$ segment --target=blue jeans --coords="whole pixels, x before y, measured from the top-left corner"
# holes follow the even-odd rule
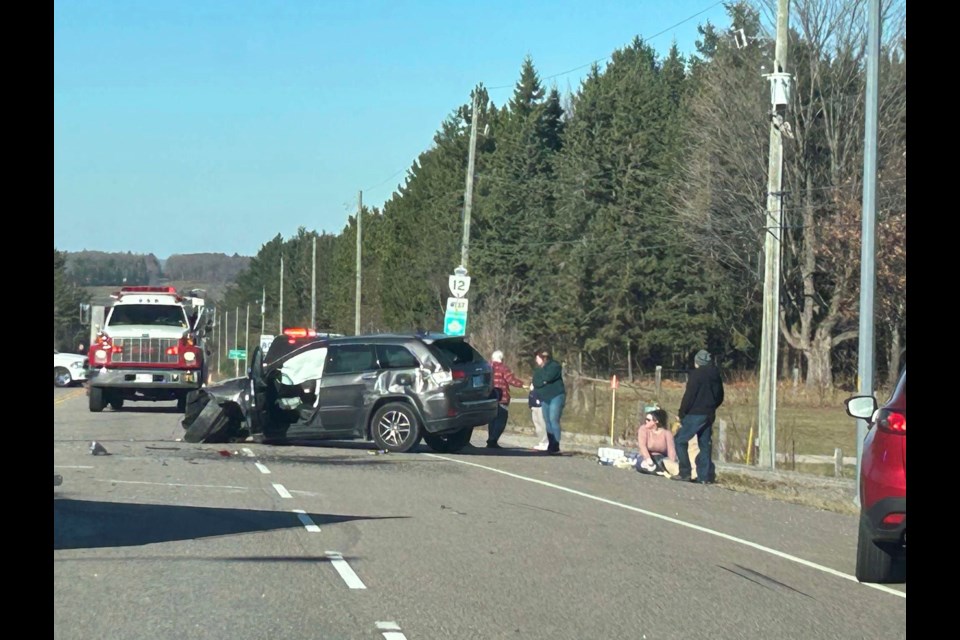
[[[565,393],[548,400],[543,401],[542,410],[546,425],[546,430],[558,446],[561,438],[561,433],[560,420],[565,403]]]
[[[508,420],[508,411],[506,405],[498,404],[498,410],[497,415],[494,419],[488,426],[488,438],[486,442],[495,444],[504,431]]]
[[[687,415],[681,421],[681,426],[675,437],[675,445],[678,459],[679,473],[680,477],[691,477],[691,464],[688,451],[688,443],[696,435],[699,451],[695,461],[698,481],[713,481],[715,477],[715,466],[712,460],[712,428],[715,416],[711,415]]]

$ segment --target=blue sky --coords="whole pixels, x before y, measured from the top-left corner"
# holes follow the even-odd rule
[[[399,184],[416,156],[430,147],[435,132],[480,81],[498,106],[509,100],[525,56],[530,54],[545,86],[573,93],[594,60],[601,63],[639,34],[664,55],[675,40],[683,54],[693,53],[699,23],[730,27],[722,3],[705,0],[549,0],[410,1],[340,0],[191,0],[55,0],[54,5],[54,248],[66,251],[97,250],[155,254],[160,260],[181,253],[218,252],[251,256],[278,233],[289,239],[299,227],[338,234],[356,209],[359,190],[367,206],[382,206]]]

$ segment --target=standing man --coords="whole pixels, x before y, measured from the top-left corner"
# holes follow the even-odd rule
[[[712,427],[715,420],[717,408],[722,404],[724,397],[724,389],[720,373],[712,361],[710,353],[701,349],[695,356],[695,368],[689,375],[685,390],[678,413],[682,424],[675,437],[675,443],[680,473],[672,479],[696,482],[700,484],[712,484],[715,480],[715,467],[712,460]],[[699,451],[695,459],[697,477],[694,481],[691,477],[691,464],[688,451],[688,443],[696,435]]]
[[[503,363],[503,354],[502,350],[495,350],[491,356],[493,375],[493,385],[498,397],[498,409],[497,416],[488,426],[488,436],[486,448],[497,449],[501,448],[497,441],[505,429],[507,423],[510,398],[509,386],[523,388],[526,384],[517,377],[507,365]]]

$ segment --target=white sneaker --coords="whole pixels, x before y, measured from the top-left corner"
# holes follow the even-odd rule
[[[534,450],[540,451],[544,451],[547,449],[548,445],[549,444],[539,443],[534,446]]]

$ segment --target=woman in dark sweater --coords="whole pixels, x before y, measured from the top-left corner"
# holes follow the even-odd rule
[[[536,391],[542,402],[542,411],[546,423],[548,442],[546,453],[556,455],[560,453],[560,446],[561,433],[560,420],[565,402],[565,389],[562,377],[562,364],[552,359],[549,349],[540,349],[536,355],[537,369],[534,370],[531,389]]]

